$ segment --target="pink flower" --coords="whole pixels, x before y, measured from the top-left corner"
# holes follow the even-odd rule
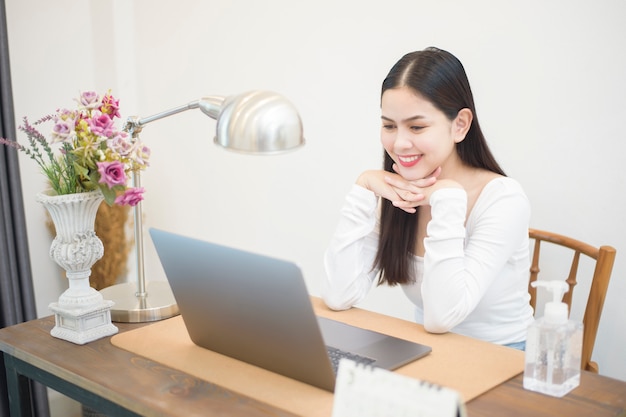
[[[91,108],[91,109],[99,107],[100,101],[97,93],[93,91],[87,91],[82,93],[81,94],[80,99],[80,103],[87,108]]]
[[[143,186],[139,188],[130,188],[126,189],[125,193],[115,198],[115,204],[122,205],[136,206],[138,203],[144,199],[143,196],[144,190]]]
[[[111,119],[115,117],[121,117],[119,111],[119,101],[109,94],[106,94],[103,98],[102,105],[99,110],[103,113],[108,114]]]
[[[88,119],[88,123],[91,131],[92,132],[97,135],[107,137],[111,136],[114,132],[114,124],[112,120],[108,115],[99,112],[95,112],[94,116],[90,119]]]
[[[62,142],[66,141],[74,131],[74,127],[75,121],[72,119],[65,120],[61,119],[57,119],[53,127],[51,135],[52,136],[51,143],[55,143]]]
[[[136,141],[133,145],[132,153],[132,157],[139,166],[146,167],[149,165],[148,159],[149,159],[151,152],[149,148],[142,143]]]
[[[98,171],[100,175],[99,183],[107,184],[108,187],[111,188],[117,185],[125,185],[127,179],[126,175],[124,171],[124,165],[119,161],[113,161],[111,162],[97,162]]]
[[[120,155],[121,157],[125,157],[129,155],[132,150],[132,146],[130,142],[126,140],[127,136],[126,132],[117,132],[116,136],[109,137],[107,140],[107,148],[113,152]]]

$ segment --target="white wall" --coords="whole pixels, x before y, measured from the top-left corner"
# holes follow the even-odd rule
[[[404,53],[434,45],[450,50],[463,61],[474,90],[479,117],[492,148],[507,172],[523,184],[533,204],[532,226],[561,232],[596,244],[611,244],[619,250],[594,353],[602,374],[626,380],[626,304],[621,300],[626,291],[626,228],[624,220],[626,173],[621,160],[626,152],[623,118],[626,111],[626,28],[623,24],[626,8],[624,1],[531,0],[522,2],[389,0],[382,2],[320,0],[305,2],[282,0],[250,1],[155,0],[115,1],[56,0],[6,0],[16,116],[36,118],[71,103],[80,89],[112,90],[121,100],[123,116],[147,116],[212,93],[226,95],[253,89],[270,89],[286,95],[302,113],[308,145],[298,152],[276,157],[254,157],[228,153],[211,145],[215,122],[191,111],[147,126],[141,136],[153,149],[152,167],[144,174],[146,227],[152,226],[297,261],[303,267],[311,294],[318,294],[323,273],[322,254],[333,231],[344,195],[360,171],[381,166],[381,149],[378,140],[380,83],[393,63]],[[22,159],[22,174],[39,315],[49,315],[48,306],[67,285],[48,256],[49,241],[44,213],[33,198],[45,183],[32,162]],[[399,291],[379,287],[362,306],[410,319],[410,307]],[[165,279],[148,239],[146,268],[150,279]]]

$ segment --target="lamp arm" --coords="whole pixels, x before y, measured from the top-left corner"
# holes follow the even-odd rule
[[[210,96],[198,100],[192,101],[186,104],[146,117],[140,119],[134,116],[128,118],[124,129],[134,137],[141,131],[143,126],[154,121],[174,115],[188,110],[200,108],[203,112],[215,120],[219,115],[224,98],[219,96]]]
[[[137,117],[132,116],[128,118],[124,130],[129,133],[133,141],[136,141],[144,125],[163,118],[189,110],[199,108],[207,115],[212,118],[217,120],[220,113],[222,104],[225,98],[217,96],[210,96],[193,101],[181,106],[177,107],[140,119]],[[142,201],[139,201],[134,208],[134,222],[135,244],[138,278],[136,295],[139,299],[142,308],[146,308],[145,304],[147,294],[146,289],[144,265],[143,235],[142,214]],[[132,171],[132,182],[134,188],[141,188],[141,180],[140,171],[137,169]]]

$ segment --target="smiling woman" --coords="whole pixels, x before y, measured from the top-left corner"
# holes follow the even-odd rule
[[[415,308],[415,318],[429,331],[437,333],[452,331],[499,344],[518,346],[525,341],[526,329],[534,318],[527,290],[529,261],[527,232],[530,212],[529,203],[520,185],[506,176],[489,150],[477,119],[471,90],[462,63],[451,54],[435,47],[405,55],[391,70],[383,83],[381,103],[382,120],[381,139],[384,150],[384,170],[369,170],[360,175],[347,197],[336,233],[326,253],[325,262],[327,277],[323,298],[332,309],[346,309],[363,300],[376,280],[379,284],[400,285]]]

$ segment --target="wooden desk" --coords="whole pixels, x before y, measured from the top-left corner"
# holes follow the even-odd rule
[[[54,324],[53,317],[47,317],[0,330],[0,349],[3,353],[11,395],[11,417],[29,416],[27,378],[36,380],[80,402],[113,416],[200,416],[221,415],[240,416],[289,416],[293,415],[275,407],[224,389],[218,386],[115,347],[106,338],[81,346],[53,338],[49,334]],[[527,391],[522,388],[522,375],[517,376],[466,404],[470,417],[493,416],[531,416],[536,417],[567,416],[626,417],[626,382],[583,372],[580,386],[562,399],[558,399]],[[121,333],[146,325],[117,323]]]

